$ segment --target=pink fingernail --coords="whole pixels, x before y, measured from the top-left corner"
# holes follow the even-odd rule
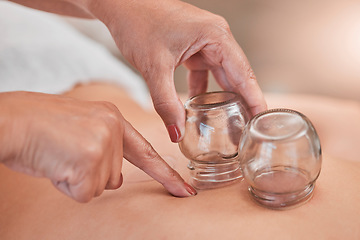
[[[190,185],[188,183],[184,182],[185,187],[188,192],[189,193],[193,196],[197,195],[197,191]]]
[[[174,124],[172,125],[168,125],[167,128],[170,138],[172,142],[177,143],[179,140],[181,136],[181,133],[178,127]]]

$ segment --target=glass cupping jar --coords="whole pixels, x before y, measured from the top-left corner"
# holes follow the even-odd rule
[[[207,189],[221,187],[232,183],[241,178],[242,174],[239,164],[238,151],[240,138],[249,119],[249,115],[242,99],[238,94],[232,92],[222,91],[220,92],[211,92],[198,95],[187,100],[185,104],[186,116],[185,135],[179,145],[181,151],[189,160],[188,168],[190,171],[190,182],[196,189]]]
[[[244,179],[248,184],[251,197],[257,202],[263,206],[274,209],[284,209],[297,206],[308,201],[313,194],[315,183],[320,173],[322,159],[320,142],[318,136],[314,127],[308,118],[301,113],[290,109],[273,109],[261,113],[253,117],[247,125],[241,138],[239,152],[240,165],[243,172]]]

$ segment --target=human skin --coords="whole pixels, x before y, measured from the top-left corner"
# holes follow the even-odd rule
[[[347,239],[359,239],[360,235],[359,224],[360,200],[360,159],[347,160],[340,158],[333,158],[331,155],[340,151],[332,139],[343,138],[349,142],[358,141],[359,135],[352,136],[351,131],[359,131],[358,122],[350,122],[341,130],[345,134],[340,136],[337,129],[338,123],[353,116],[357,118],[358,106],[345,101],[314,96],[286,95],[266,95],[270,107],[286,107],[301,111],[307,115],[319,131],[320,140],[325,143],[322,169],[315,188],[313,198],[304,205],[289,210],[279,211],[266,209],[254,203],[248,194],[246,182],[240,181],[228,187],[210,190],[200,191],[197,196],[190,198],[175,198],[166,193],[160,184],[145,175],[138,169],[125,161],[123,165],[124,184],[120,189],[107,192],[87,204],[80,204],[67,198],[54,189],[49,181],[43,178],[35,178],[15,172],[0,165],[0,236],[4,239],[168,239]],[[189,176],[186,166],[188,161],[180,152],[177,145],[167,141],[167,134],[158,115],[153,110],[145,111],[124,94],[122,90],[110,85],[93,84],[79,87],[67,93],[67,96],[83,100],[106,101],[113,102],[144,136],[153,142],[154,147],[186,180]],[[338,118],[332,119],[331,107],[339,113]],[[354,150],[354,156],[360,150],[352,148],[344,151]]]
[[[178,173],[173,170],[157,153],[152,147],[123,117],[115,105],[109,102],[99,101],[86,101],[60,96],[47,94],[26,92],[0,93],[0,162],[13,170],[21,172],[37,177],[48,177],[56,188],[68,196],[79,202],[89,202],[94,196],[98,196],[106,189],[115,189],[120,187],[122,183],[122,163],[123,157],[146,172],[162,184],[173,196],[184,197],[193,195],[197,192],[185,182]]]
[[[326,96],[306,94],[265,94],[270,108],[292,108],[297,110],[310,117],[310,119],[317,131],[321,141],[323,151],[339,159],[359,162],[360,150],[359,146],[360,138],[360,102],[352,100],[327,97]]]
[[[158,1],[146,0],[69,0],[65,1],[55,0],[50,1],[44,0],[31,1],[27,0],[15,0],[14,2],[39,9],[72,16],[97,18],[106,25],[113,37],[119,49],[127,60],[142,74],[149,87],[155,109],[161,117],[173,142],[181,141],[185,127],[185,112],[176,92],[173,80],[174,72],[179,65],[183,64],[189,69],[188,82],[190,96],[198,94],[206,91],[209,71],[214,75],[216,80],[223,89],[236,92],[243,96],[251,113],[255,114],[266,109],[266,104],[262,93],[258,85],[253,71],[245,55],[233,36],[225,19],[221,17],[181,1],[173,0],[162,0]]]
[[[126,121],[115,107],[107,103],[82,102],[51,95],[42,95],[38,93],[13,93],[1,93],[1,103],[4,107],[0,109],[2,118],[0,129],[3,136],[0,143],[0,161],[14,170],[23,172],[36,176],[48,177],[59,190],[78,201],[85,202],[102,193],[104,189],[118,188],[121,184],[121,161],[123,156],[159,181],[171,194],[181,197],[195,195],[196,191],[183,180],[180,175],[170,168],[143,137]],[[243,96],[251,113],[255,114],[266,109],[266,104],[253,72],[243,52],[233,37],[227,24],[223,18],[180,1],[172,0],[151,1],[147,0],[130,1],[104,0],[70,0],[66,1],[56,0],[46,1],[15,0],[14,2],[42,10],[79,17],[98,18],[107,26],[119,48],[127,60],[137,68],[148,84],[155,109],[162,118],[173,142],[179,142],[184,134],[185,110],[177,95],[173,80],[175,68],[183,63],[189,68],[189,91],[191,96],[206,91],[208,71],[211,71],[223,88],[237,92]],[[54,131],[51,126],[59,126]],[[19,140],[13,136],[22,136]],[[59,144],[64,140],[68,144]],[[50,163],[49,158],[56,160]],[[78,130],[81,125],[83,132]]]

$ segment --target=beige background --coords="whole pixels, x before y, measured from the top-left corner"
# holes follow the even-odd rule
[[[360,100],[360,1],[346,0],[342,1],[332,0],[305,1],[285,0],[227,0],[223,1],[215,0],[188,0],[188,2],[223,16],[227,19],[234,36],[247,55],[263,91],[280,92],[313,93]],[[179,69],[176,73],[176,86],[181,91],[187,89],[182,79],[186,78],[183,69]]]
[[[187,0],[187,2],[222,16],[227,20],[234,36],[248,57],[262,89],[267,92],[290,93],[308,93],[360,100],[360,0],[319,0],[315,1],[307,0],[302,1],[288,0]],[[67,19],[86,34],[98,41],[105,44],[115,55],[121,57],[105,27],[100,23],[85,20]],[[187,90],[186,79],[186,70],[181,66],[175,71],[175,84],[178,91],[183,93]],[[218,89],[213,78],[210,82],[209,91]]]

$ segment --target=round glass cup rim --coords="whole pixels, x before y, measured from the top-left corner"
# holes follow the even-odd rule
[[[308,118],[305,115],[300,112],[299,111],[287,108],[272,108],[274,109],[269,109],[264,111],[257,114],[252,117],[251,121],[254,121],[252,120],[260,117],[260,116],[271,113],[276,112],[282,112],[293,113],[301,116],[302,118],[307,120],[308,122]]]
[[[302,135],[301,133],[305,131],[309,131],[309,127],[308,124],[312,125],[311,121],[303,114],[300,112],[292,109],[284,108],[275,108],[273,109],[269,109],[265,111],[259,113],[252,117],[248,123],[246,124],[248,125],[252,124],[257,119],[264,115],[270,114],[273,113],[288,113],[295,114],[302,118],[307,123],[306,125],[306,129],[301,129],[297,131],[290,135],[281,137],[273,138],[264,138],[259,136],[261,135],[252,135],[257,138],[261,138],[263,140],[279,141],[280,140],[293,140]],[[314,131],[316,132],[315,128]]]
[[[190,109],[196,111],[206,111],[210,110],[223,108],[227,106],[230,106],[241,103],[241,97],[237,93],[229,91],[216,91],[212,92],[208,92],[199,94],[192,97],[187,100],[184,105],[186,109]],[[213,103],[203,104],[197,104],[192,102],[197,98],[202,97],[208,95],[214,95],[216,94],[228,94],[232,95],[232,97],[224,101],[217,102]]]

